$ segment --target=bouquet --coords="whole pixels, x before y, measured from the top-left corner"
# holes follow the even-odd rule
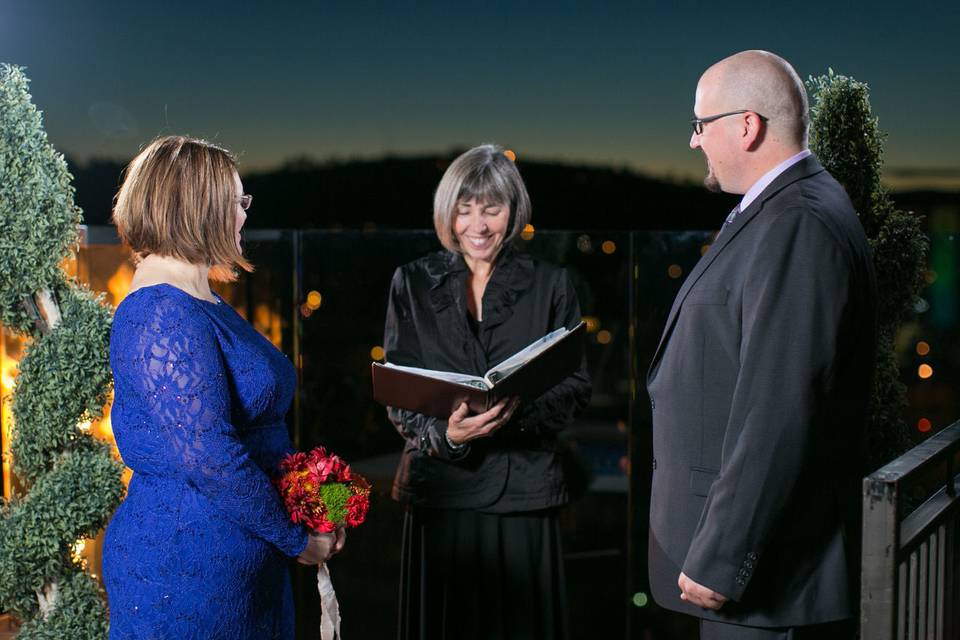
[[[326,451],[325,447],[318,447],[308,452],[298,452],[287,455],[280,463],[275,483],[292,521],[304,525],[318,533],[333,533],[339,527],[356,527],[364,522],[369,508],[370,484],[361,476],[353,472],[341,458]],[[321,640],[329,640],[340,637],[340,624],[339,607],[327,567],[324,562],[318,569],[318,587],[320,594],[322,611]]]

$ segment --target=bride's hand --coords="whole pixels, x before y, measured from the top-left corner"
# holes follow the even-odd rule
[[[345,544],[346,538],[346,527],[340,526],[335,530],[335,534],[336,538],[335,543],[330,555],[334,555],[340,552],[343,548]]]
[[[317,565],[326,561],[332,554],[334,549],[337,544],[337,536],[333,533],[320,533],[310,532],[309,537],[308,544],[297,558],[297,562],[307,565]]]

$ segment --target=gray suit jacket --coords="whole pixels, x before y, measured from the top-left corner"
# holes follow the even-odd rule
[[[854,616],[858,564],[860,451],[873,372],[876,332],[876,284],[869,244],[845,191],[811,155],[785,171],[723,231],[690,274],[679,291],[648,374],[648,389],[653,409],[654,466],[651,503],[650,574],[653,596],[661,606],[706,618],[755,626],[799,626]],[[732,599],[718,614],[681,602],[676,581],[680,573]]]

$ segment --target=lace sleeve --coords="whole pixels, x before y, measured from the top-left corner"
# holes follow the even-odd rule
[[[142,394],[143,401],[160,454],[169,457],[165,465],[208,498],[213,508],[248,532],[273,544],[288,556],[297,556],[307,544],[307,535],[302,527],[292,523],[267,475],[251,458],[232,425],[229,383],[220,349],[210,321],[205,315],[171,300],[160,300],[143,326],[129,329],[141,332],[137,339],[129,342],[135,349],[134,366],[129,378],[134,390]]]

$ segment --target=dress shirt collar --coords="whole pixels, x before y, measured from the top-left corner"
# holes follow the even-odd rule
[[[780,163],[761,177],[744,195],[740,203],[739,211],[743,211],[780,175],[792,166],[812,154],[809,149],[805,149]]]

